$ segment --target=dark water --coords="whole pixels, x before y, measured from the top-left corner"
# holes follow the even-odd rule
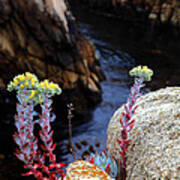
[[[157,36],[154,40],[153,35],[147,34],[147,27],[136,26],[118,21],[114,19],[110,19],[98,16],[79,9],[74,9],[74,13],[76,16],[81,30],[95,45],[97,56],[98,54],[101,66],[107,78],[101,85],[103,92],[103,100],[95,109],[87,113],[87,117],[77,126],[73,126],[73,141],[77,156],[81,157],[84,154],[96,151],[100,151],[106,147],[106,133],[109,121],[115,110],[125,102],[128,95],[130,86],[132,85],[132,80],[128,75],[128,71],[133,67],[140,64],[147,65],[154,70],[155,74],[152,82],[148,83],[143,92],[148,92],[165,86],[178,85],[180,82],[180,65],[179,61],[180,53],[178,43],[174,41],[173,43],[169,41],[168,37],[163,40]],[[12,159],[12,154],[5,154],[5,147],[1,147],[0,156],[0,180],[11,179],[21,179],[16,173],[21,171],[22,164],[14,157]],[[61,158],[66,162],[72,162],[72,157],[67,148],[68,141],[67,136],[64,136],[65,140],[61,140],[62,135],[67,130],[56,128],[56,141],[58,141],[57,152],[62,154]],[[3,144],[7,143],[6,147],[13,149],[15,148],[12,142],[12,133],[15,129],[10,126],[7,129],[9,121],[7,117],[4,124],[6,128],[0,127],[1,133],[0,133],[3,137]],[[6,105],[2,108],[3,114],[8,114],[9,109],[14,109],[10,114],[15,113],[15,106],[6,100]],[[60,118],[57,117],[56,121],[61,122]]]

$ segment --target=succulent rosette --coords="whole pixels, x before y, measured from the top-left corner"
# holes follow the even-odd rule
[[[153,71],[146,66],[138,66],[134,68],[129,72],[130,76],[135,76],[136,77],[143,78],[147,81],[151,81],[151,78],[153,74]]]
[[[88,157],[87,158],[86,160],[92,163],[93,164],[97,165],[99,167],[104,171],[108,173],[112,178],[116,178],[119,172],[118,171],[118,166],[115,160],[111,158],[110,154],[108,152],[104,151],[103,152],[94,154],[92,154]]]

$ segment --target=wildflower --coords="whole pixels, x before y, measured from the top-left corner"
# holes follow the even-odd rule
[[[48,80],[46,80],[44,81],[45,89],[49,89],[49,84]]]
[[[43,89],[44,87],[44,83],[42,82],[41,81],[39,85],[41,86],[39,87]]]
[[[33,77],[33,75],[31,73],[27,72],[25,74],[28,79],[32,79]]]
[[[58,85],[54,83],[50,83],[50,88],[55,89],[59,88],[58,87]]]
[[[35,90],[31,90],[31,94],[28,99],[30,99],[34,98],[36,91]]]
[[[31,82],[31,86],[34,86],[36,84],[33,82]]]
[[[30,85],[29,84],[29,82],[27,81],[23,84],[26,86]]]
[[[31,78],[31,84],[34,84],[37,80],[35,78]]]
[[[13,87],[15,87],[17,85],[14,83],[12,81],[10,85]]]
[[[134,68],[130,71],[129,75],[130,73],[130,76],[134,76],[142,78],[144,78],[144,80],[149,81],[150,81],[153,74],[153,71],[146,66],[141,67],[143,66],[139,66]]]
[[[18,83],[19,83],[17,79],[15,77],[14,81],[14,85],[18,85]]]
[[[18,78],[21,82],[24,81],[25,77],[23,73],[22,75],[19,75]]]
[[[40,82],[39,86],[42,92],[51,94],[51,96],[55,95],[56,94],[60,94],[61,93],[61,89],[60,89],[59,85],[52,82],[47,81],[49,80],[45,80],[42,82]]]
[[[149,69],[148,68],[147,66],[143,66],[142,71],[145,72]]]
[[[138,66],[137,69],[137,71],[140,71],[141,70],[141,66]]]
[[[24,90],[28,90],[37,89],[39,86],[39,82],[36,76],[35,75],[28,72],[24,73],[26,74],[21,74],[14,77],[13,81],[11,81],[8,85],[8,91],[16,90],[17,91],[24,89]]]
[[[22,83],[20,86],[20,89],[24,89],[24,85]]]

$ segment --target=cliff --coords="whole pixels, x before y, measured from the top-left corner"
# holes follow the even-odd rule
[[[75,19],[70,10],[68,3],[64,0],[58,1],[60,0],[22,0],[0,0],[0,81],[0,86],[4,89],[7,83],[17,74],[28,71],[36,74],[41,79],[47,78],[59,84],[63,88],[64,94],[64,99],[69,99],[69,101],[73,102],[72,98],[65,93],[73,92],[75,96],[85,100],[85,104],[91,102],[95,104],[101,100],[101,90],[99,82],[105,78],[101,70],[94,48],[93,43],[88,40],[82,35],[77,26]]]
[[[178,0],[78,0],[75,2],[71,0],[69,0],[72,4],[76,4],[80,6],[88,7],[88,10],[96,12],[98,14],[104,15],[107,17],[111,17],[119,19],[122,21],[130,22],[136,24],[138,23],[144,25],[150,25],[152,29],[161,28],[165,31],[165,28],[171,29],[173,26],[172,34],[175,35],[179,35],[180,21],[180,1]]]

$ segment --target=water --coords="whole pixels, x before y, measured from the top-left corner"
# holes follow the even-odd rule
[[[179,46],[174,41],[175,45],[169,42],[167,44],[168,38],[162,41],[152,40],[150,35],[147,35],[144,27],[135,27],[133,25],[122,22],[116,20],[98,16],[79,9],[74,9],[74,14],[76,15],[81,31],[94,43],[101,66],[106,76],[106,80],[101,83],[103,93],[102,102],[93,110],[87,113],[87,117],[80,123],[74,123],[73,130],[73,143],[76,150],[77,157],[81,157],[92,152],[100,151],[106,147],[106,133],[109,121],[116,109],[117,109],[125,102],[129,92],[129,89],[133,81],[128,75],[128,71],[133,67],[139,64],[147,65],[154,70],[155,74],[152,82],[148,83],[144,91],[144,93],[170,85],[179,85],[180,79],[180,65],[178,62],[180,55],[180,51],[177,50]],[[12,174],[16,175],[20,171],[16,168],[24,166],[15,158],[10,154],[6,157],[7,161],[2,164],[1,155],[0,156],[0,179],[4,180],[9,178],[20,179],[19,175],[13,176]],[[57,152],[62,154],[61,158],[68,163],[72,161],[72,156],[68,150],[68,138],[64,135],[65,140],[61,140],[62,134],[68,129],[63,130],[67,125],[60,129],[56,129]],[[9,148],[14,149],[15,148],[12,142],[12,136],[13,128],[6,128],[6,132],[1,126],[1,133],[6,139],[3,139],[3,144],[8,139],[10,142]],[[15,113],[15,106],[11,102],[7,102],[2,111],[4,114],[8,114],[10,108],[12,111],[9,116]],[[13,118],[7,117],[5,121],[6,125],[10,122],[6,120]],[[56,122],[61,122],[57,115]],[[2,177],[1,174],[6,174]]]

